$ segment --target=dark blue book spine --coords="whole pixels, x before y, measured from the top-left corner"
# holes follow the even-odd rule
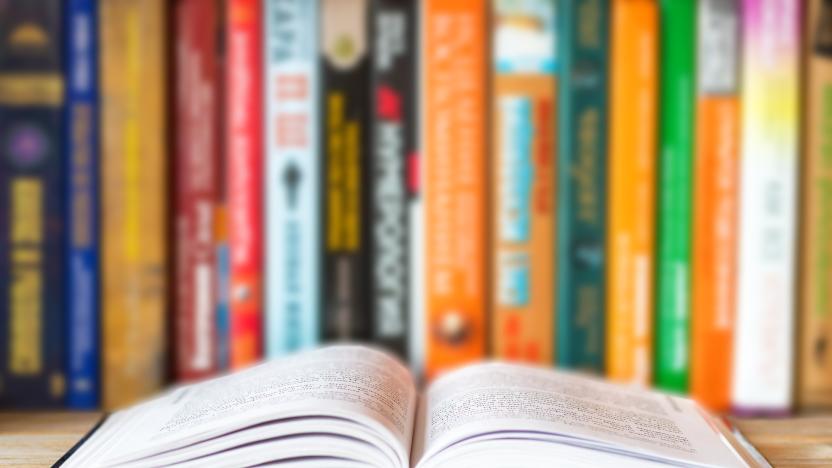
[[[97,67],[96,0],[68,0],[66,4],[65,26],[66,88],[66,121],[64,143],[67,154],[67,208],[68,220],[66,281],[67,289],[67,403],[70,408],[87,409],[97,407],[99,399],[99,332],[98,205],[98,127],[97,104],[98,94]]]
[[[64,405],[66,384],[64,370],[65,303],[64,297],[65,237],[65,176],[63,138],[64,81],[62,62],[62,0],[29,0],[12,2],[0,1],[0,407],[43,407]]]

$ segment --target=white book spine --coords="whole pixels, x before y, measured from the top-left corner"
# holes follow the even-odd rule
[[[799,2],[792,0],[743,0],[742,158],[741,167],[740,235],[738,295],[733,371],[732,405],[740,412],[780,412],[789,410],[792,398],[795,250],[796,218],[796,188],[798,164],[798,94],[800,46],[799,25]]]

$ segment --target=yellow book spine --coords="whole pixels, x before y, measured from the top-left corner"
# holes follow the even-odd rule
[[[102,88],[102,238],[103,404],[105,408],[121,407],[157,391],[165,381],[165,316],[167,307],[166,194],[167,177],[166,103],[166,3],[162,0],[108,0],[100,3],[101,84]]]
[[[612,55],[611,82],[611,113],[609,166],[608,299],[607,345],[606,349],[607,375],[614,380],[649,385],[652,375],[652,353],[655,203],[658,21],[656,3],[652,0],[614,0],[611,33]]]

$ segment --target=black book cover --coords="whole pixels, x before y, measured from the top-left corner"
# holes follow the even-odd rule
[[[417,90],[416,86],[418,53],[417,42],[417,2],[412,0],[375,0],[372,13],[373,46],[371,107],[372,111],[372,180],[373,196],[371,212],[372,246],[373,253],[371,274],[373,323],[372,338],[374,342],[395,352],[402,358],[407,358],[409,313],[409,249],[410,225],[408,216],[410,189],[409,169],[417,156]]]
[[[321,132],[322,170],[322,282],[323,340],[369,340],[371,336],[371,260],[372,229],[367,220],[372,197],[372,172],[369,157],[371,50],[369,0],[321,0],[321,49],[321,118],[323,123]]]
[[[64,330],[64,294],[62,290],[65,243],[63,214],[64,210],[64,162],[61,138],[63,121],[64,87],[62,68],[62,2],[58,0],[29,0],[25,1],[0,1],[0,334],[0,364],[0,407],[56,406],[63,403],[65,390],[63,358]]]

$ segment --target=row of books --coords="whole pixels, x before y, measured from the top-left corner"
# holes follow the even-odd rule
[[[175,380],[194,380],[336,339],[372,342],[396,352],[427,377],[487,356],[571,368],[691,395],[713,408],[782,413],[792,407],[795,370],[800,405],[832,404],[832,307],[829,302],[832,159],[832,5],[812,0],[804,11],[792,0],[276,0],[33,0],[0,3],[0,327],[0,405],[123,406]]]

